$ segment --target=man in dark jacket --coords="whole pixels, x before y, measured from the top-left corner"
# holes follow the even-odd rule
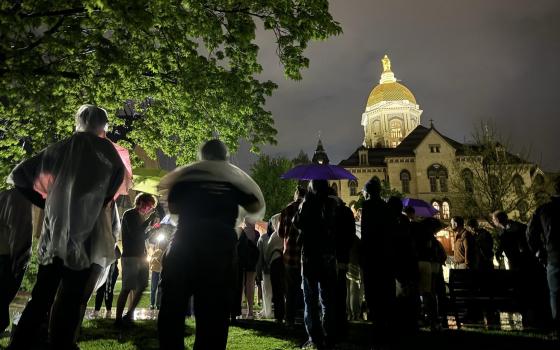
[[[500,259],[503,252],[508,259],[510,269],[516,272],[518,276],[518,283],[517,290],[523,310],[522,313],[522,318],[524,326],[537,327],[545,327],[550,320],[550,310],[547,303],[543,301],[548,299],[548,295],[546,277],[546,272],[543,267],[539,264],[535,256],[531,252],[526,237],[527,226],[519,222],[509,219],[506,213],[498,211],[493,214],[493,222],[501,231],[498,237],[498,247],[496,253],[496,257]]]
[[[372,321],[374,326],[373,339],[374,346],[386,346],[389,342],[393,341],[392,336],[394,325],[395,297],[396,285],[395,287],[394,246],[389,232],[391,221],[387,205],[381,197],[381,184],[378,178],[374,176],[366,185],[364,189],[365,195],[365,200],[362,207],[361,228],[361,260],[366,301],[370,313],[368,319]]]
[[[148,285],[149,271],[149,265],[147,260],[146,241],[150,236],[151,232],[148,227],[155,225],[160,221],[155,210],[157,204],[157,200],[153,195],[145,193],[141,193],[135,197],[135,207],[124,212],[122,220],[122,245],[123,249],[121,258],[122,276],[122,288],[117,301],[116,319],[115,323],[119,326],[124,322],[128,323],[132,322],[135,309],[139,302],[145,289]],[[123,317],[123,312],[130,292],[133,292],[131,301],[128,306],[127,314]]]
[[[327,194],[329,187],[327,180],[311,180],[308,191],[292,224],[301,232],[298,241],[302,248],[302,273],[305,310],[304,320],[309,339],[304,348],[315,345],[321,347],[324,343],[328,346],[332,346],[336,338],[335,309],[335,296],[337,275],[335,230],[337,225],[337,216],[338,202]],[[322,325],[319,307],[319,301],[322,309]]]
[[[218,350],[226,348],[231,307],[230,301],[235,289],[237,244],[236,221],[251,213],[259,220],[264,212],[264,198],[257,184],[242,170],[229,163],[227,149],[221,141],[214,139],[205,143],[200,150],[200,161],[175,170],[164,177],[160,183],[161,188],[168,191],[167,198],[170,213],[180,215],[177,230],[164,257],[161,278],[162,297],[160,311],[158,317],[158,331],[160,348],[168,350],[184,349],[184,320],[189,297],[193,296],[196,323],[196,335],[193,349],[198,350],[214,349]]]
[[[346,333],[347,323],[347,280],[346,275],[348,271],[348,267],[350,256],[350,251],[356,231],[355,219],[352,211],[337,195],[336,191],[331,186],[329,189],[330,197],[336,200],[338,204],[337,213],[338,218],[335,233],[336,254],[337,264],[336,301],[336,320],[338,335],[342,336]]]
[[[483,270],[491,270],[494,268],[493,264],[493,260],[494,256],[493,251],[494,242],[492,236],[488,231],[483,228],[479,226],[478,220],[474,218],[469,218],[466,225],[468,231],[472,233],[475,239],[476,246],[478,255],[477,264],[477,268]]]
[[[552,316],[556,332],[560,331],[560,314],[558,310],[560,302],[560,199],[560,176],[555,179],[555,194],[548,203],[540,206],[536,211],[528,226],[527,233],[527,238],[530,249],[546,267],[548,284],[550,296],[550,303]]]

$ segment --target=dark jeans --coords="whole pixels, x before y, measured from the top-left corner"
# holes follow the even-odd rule
[[[285,279],[284,276],[284,264],[281,257],[274,260],[271,264],[270,269],[270,273],[272,292],[272,300],[274,307],[274,316],[277,321],[283,321],[285,314],[285,302],[284,295],[285,297],[284,284]]]
[[[53,349],[74,349],[74,341],[76,332],[81,320],[81,305],[86,302],[85,292],[92,268],[76,271],[64,266],[62,260],[55,258],[52,264],[39,266],[36,282],[32,291],[32,296],[25,308],[13,335],[10,349],[30,349],[32,343],[36,340],[39,327],[46,314],[51,311],[49,326],[50,340]]]
[[[394,340],[393,335],[395,323],[394,320],[395,314],[396,294],[395,278],[393,274],[387,270],[387,266],[380,264],[373,264],[375,267],[363,265],[363,272],[365,293],[365,297],[369,312],[368,318],[373,324],[372,341],[374,345],[379,345],[384,346]]]
[[[336,260],[332,258],[332,261],[321,262],[315,266],[309,268],[304,265],[302,277],[303,281],[303,291],[305,307],[304,320],[309,339],[320,347],[324,342],[331,346],[336,339],[335,308],[336,308],[335,299],[337,275],[336,266]],[[319,302],[321,306],[321,310],[319,310]]]
[[[150,297],[150,304],[153,308],[155,305],[159,310],[161,303],[161,298],[160,277],[160,272],[158,272],[152,271],[151,276]]]
[[[285,317],[287,324],[294,324],[296,314],[298,309],[303,305],[302,282],[301,271],[301,267],[285,266],[285,277],[286,287],[285,291],[286,297],[286,304]]]
[[[184,338],[185,316],[187,310],[189,297],[194,295],[194,305],[196,325],[196,334],[193,350],[204,350],[208,349],[217,350],[226,348],[229,323],[230,302],[233,291],[235,273],[234,261],[236,253],[235,246],[231,250],[211,251],[212,245],[205,249],[196,248],[182,249],[176,245],[172,245],[163,260],[163,267],[160,284],[162,291],[161,307],[158,318],[158,329],[160,348],[168,350],[184,349]]]
[[[9,255],[0,255],[0,333],[4,331],[9,326],[10,322],[9,306],[17,293],[21,284],[23,277],[25,271],[22,271],[15,276],[12,271],[12,262]]]

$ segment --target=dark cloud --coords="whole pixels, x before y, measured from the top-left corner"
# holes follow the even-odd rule
[[[337,162],[348,156],[362,141],[363,134],[360,122],[368,94],[378,82],[381,69],[380,60],[385,53],[389,54],[396,77],[411,89],[423,111],[422,123],[427,126],[432,118],[438,130],[459,141],[468,140],[475,126],[482,120],[491,120],[503,135],[510,137],[516,149],[531,147],[532,159],[548,170],[560,171],[560,161],[557,151],[560,147],[560,114],[556,105],[560,100],[560,20],[560,2],[556,0],[478,0],[460,1],[438,0],[331,0],[331,14],[341,23],[344,33],[326,41],[311,44],[307,52],[311,64],[302,81],[287,81],[275,53],[274,37],[261,31],[258,38],[264,72],[261,78],[273,80],[280,86],[266,105],[275,115],[278,145],[264,147],[264,153],[293,157],[302,149],[310,154],[314,150],[319,130],[331,161]],[[245,147],[234,159],[245,168],[254,157],[248,156]]]

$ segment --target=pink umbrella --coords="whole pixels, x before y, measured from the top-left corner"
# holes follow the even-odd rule
[[[129,151],[125,148],[116,143],[111,142],[117,151],[126,169],[123,181],[119,189],[115,195],[114,199],[117,199],[119,195],[127,195],[129,190],[132,186],[132,169],[130,159]]]

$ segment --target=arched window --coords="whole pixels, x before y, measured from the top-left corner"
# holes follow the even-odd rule
[[[450,206],[448,201],[443,201],[441,209],[441,215],[443,219],[450,219]]]
[[[440,208],[441,210],[439,203],[437,201],[433,201],[432,204],[433,208],[437,210],[438,212],[434,215],[436,218],[440,218]]]
[[[497,196],[500,191],[500,179],[495,175],[488,175],[488,184],[490,192],[493,196]]]
[[[402,170],[400,174],[400,178],[402,186],[402,192],[405,193],[410,193],[410,183],[411,177],[410,172],[406,170]]]
[[[447,192],[448,190],[448,175],[447,170],[443,167],[439,170],[438,174],[440,185],[440,191],[443,192]]]
[[[437,192],[438,189],[437,184],[437,171],[432,165],[429,169],[428,167],[428,176],[430,184],[430,192]]]
[[[381,130],[381,125],[379,121],[374,121],[373,124],[373,129],[374,135],[376,135],[380,134]]]
[[[512,184],[515,192],[518,196],[522,196],[523,194],[524,182],[522,178],[519,174],[515,174],[513,178],[512,179]]]
[[[462,170],[461,175],[464,184],[464,188],[467,193],[473,193],[474,191],[474,187],[473,174],[471,170],[467,168],[466,168]]]
[[[402,138],[402,130],[401,121],[397,120],[391,120],[390,122],[390,126],[391,138],[395,139],[399,139]]]
[[[337,196],[338,196],[338,186],[336,182],[333,182],[331,186],[332,190],[333,189]]]
[[[448,192],[448,173],[446,168],[439,164],[432,164],[428,169],[428,175],[430,186],[430,192],[438,192],[438,181],[439,183],[439,190],[442,192]]]
[[[350,196],[354,196],[358,195],[358,184],[356,180],[349,180],[348,183],[349,190],[350,194]]]

